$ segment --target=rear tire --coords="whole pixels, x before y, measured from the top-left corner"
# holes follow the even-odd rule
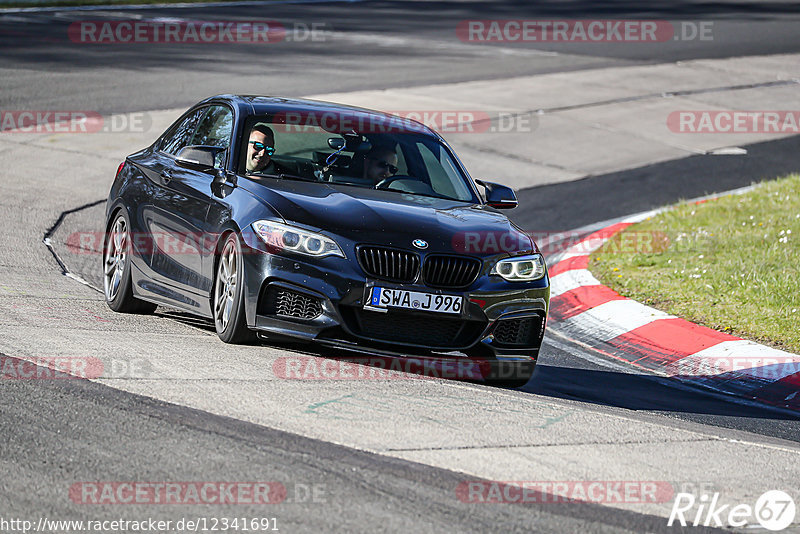
[[[103,251],[104,294],[107,305],[116,312],[125,313],[149,314],[155,311],[158,305],[138,299],[133,296],[131,275],[131,253],[130,226],[126,212],[123,208],[115,214],[113,222],[105,236]]]
[[[220,255],[217,267],[212,298],[212,311],[217,334],[223,342],[233,344],[248,344],[257,341],[257,333],[247,328],[244,304],[244,278],[241,248],[236,234],[232,233],[227,236]]]

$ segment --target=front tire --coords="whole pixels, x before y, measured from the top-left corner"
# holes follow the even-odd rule
[[[131,264],[130,225],[124,208],[116,213],[114,221],[105,237],[103,251],[104,294],[107,305],[114,311],[122,313],[140,313],[144,314],[154,312],[157,305],[135,298],[132,291],[131,270]]]
[[[532,378],[536,363],[531,361],[519,362],[513,362],[502,360],[495,360],[492,362],[492,368],[490,373],[485,380],[488,385],[509,388],[517,388],[525,386]]]
[[[257,338],[256,333],[247,327],[244,305],[244,276],[241,250],[238,238],[234,232],[227,237],[218,261],[217,271],[214,283],[212,306],[216,332],[223,342],[233,344],[245,344],[254,342]]]
[[[482,368],[484,384],[498,387],[517,388],[524,386],[529,382],[533,375],[536,367],[537,359],[506,359],[496,357],[491,350],[481,344],[468,351],[469,356]]]

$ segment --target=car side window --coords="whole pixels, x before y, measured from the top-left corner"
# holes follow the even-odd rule
[[[209,109],[205,107],[192,112],[184,118],[181,122],[165,135],[160,145],[160,150],[169,154],[176,155],[184,147],[189,145],[196,129],[198,123],[201,118]]]
[[[225,158],[226,153],[231,141],[233,122],[233,115],[231,110],[225,106],[218,105],[207,108],[206,112],[201,119],[189,145],[217,146],[226,149],[226,152],[220,152],[216,158],[215,167],[220,168],[224,166]]]

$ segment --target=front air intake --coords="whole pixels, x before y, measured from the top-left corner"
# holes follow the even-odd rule
[[[276,285],[270,285],[267,290],[264,299],[264,313],[267,315],[272,315],[310,320],[315,318],[322,314],[322,307],[320,299],[307,295]]]
[[[498,321],[492,333],[497,345],[510,348],[515,347],[534,347],[539,345],[544,332],[544,322],[543,317],[539,316],[513,319],[502,319]]]

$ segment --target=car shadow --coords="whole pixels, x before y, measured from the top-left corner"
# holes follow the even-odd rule
[[[527,384],[518,388],[488,385],[499,390],[507,389],[534,395],[641,412],[653,413],[713,426],[752,432],[785,440],[800,441],[800,415],[753,403],[745,403],[734,397],[717,394],[664,377],[654,375],[569,367],[539,363]],[[255,344],[287,352],[272,364],[275,377],[290,379],[376,380],[414,379],[413,375],[419,375],[419,379],[442,379],[481,384],[486,382],[469,378],[475,370],[483,372],[481,365],[455,369],[468,371],[455,377],[442,371],[443,367],[429,364],[430,352],[409,353],[400,358],[370,353],[367,347],[355,347],[351,350],[285,339],[270,338],[258,340]],[[216,332],[210,319],[197,318],[187,313],[159,308],[158,315],[210,333]],[[337,363],[325,364],[318,359],[330,360]],[[363,366],[360,371],[350,363]],[[296,376],[290,376],[293,367]],[[449,359],[443,354],[442,361]]]
[[[652,375],[604,370],[573,368],[553,365],[539,364],[528,384],[520,389],[528,393],[562,399],[574,400],[600,405],[639,411],[667,412],[743,418],[771,419],[800,422],[800,414],[795,415],[756,404],[737,402],[739,399],[709,392],[681,383],[674,379]]]
[[[765,406],[737,402],[737,398],[714,393],[668,378],[655,375],[568,367],[538,363],[530,381],[518,390],[533,394],[639,411],[672,412],[748,418],[763,418],[800,421],[800,414],[794,415]],[[415,364],[422,358],[437,358],[452,360],[446,356],[424,351],[410,351],[402,356],[389,357],[367,347],[354,346],[352,350],[279,338],[261,338],[255,344],[305,356],[347,361],[384,370],[392,369],[406,373],[426,375],[431,378],[454,378],[437,374],[437,368]],[[214,334],[215,328],[212,320],[195,316],[188,313],[159,307],[155,315]],[[453,379],[481,383],[471,379],[472,373],[467,372],[465,376],[458,376]],[[391,368],[389,362],[398,359],[402,363]]]
[[[159,306],[154,314],[156,316],[170,319],[182,324],[215,334],[216,334],[215,326],[212,319],[201,317],[185,312]]]

